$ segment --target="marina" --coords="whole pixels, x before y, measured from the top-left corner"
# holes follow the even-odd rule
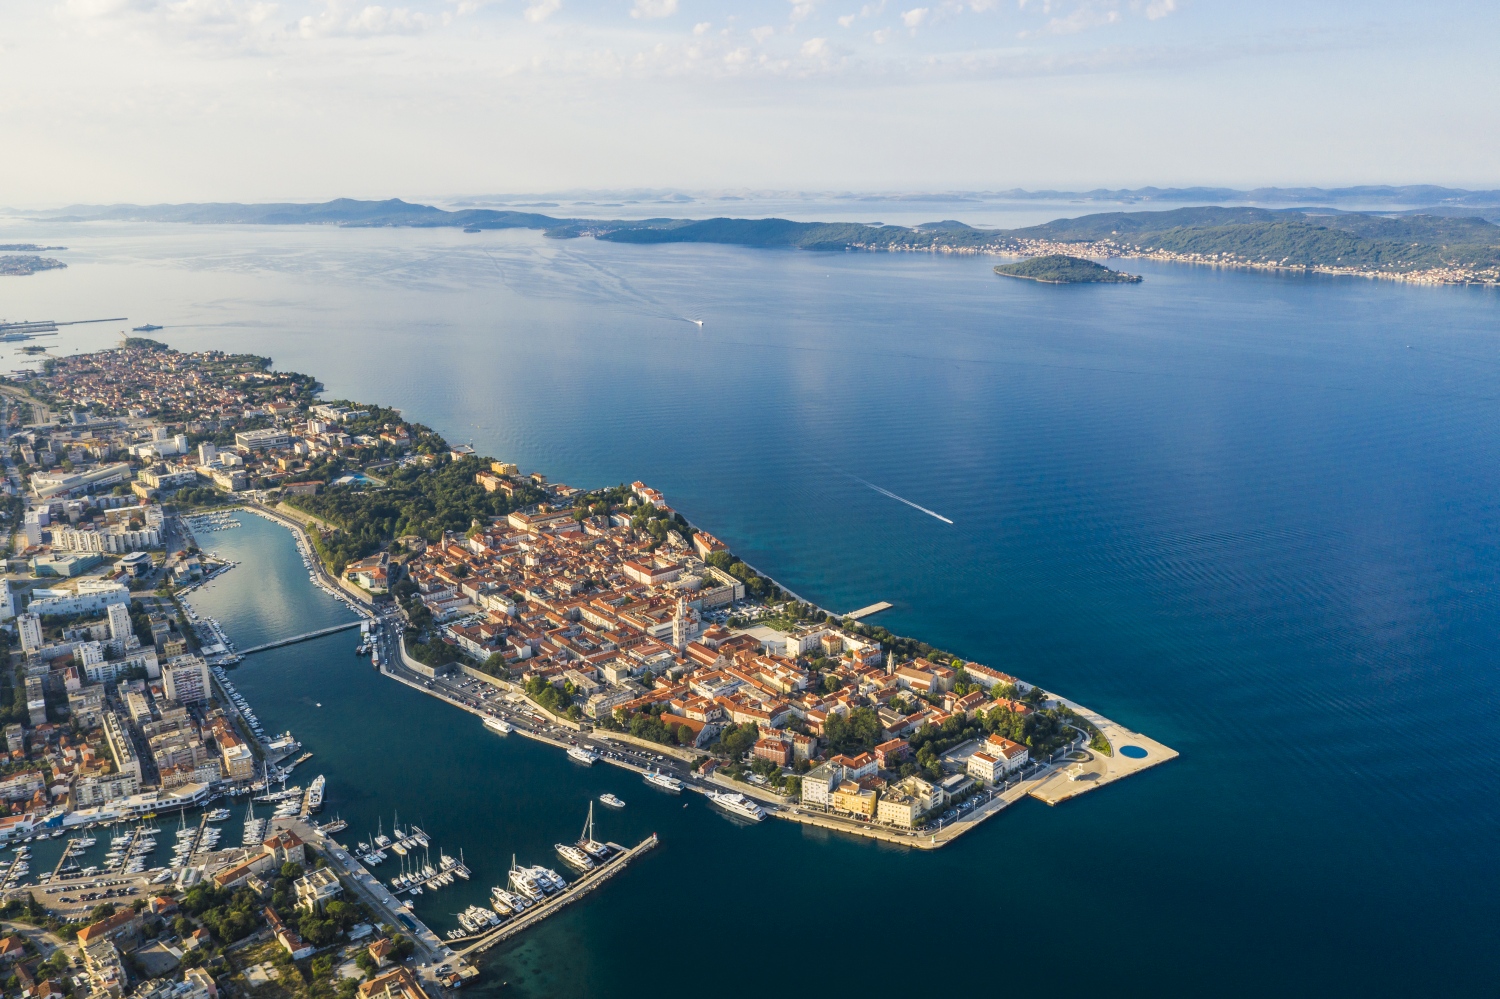
[[[654,833],[648,838],[629,850],[615,843],[607,844],[611,855],[570,884],[548,890],[539,887],[531,870],[522,870],[522,883],[532,885],[531,890],[539,892],[538,896],[520,904],[519,911],[513,907],[511,892],[495,892],[496,907],[505,906],[512,915],[497,928],[470,936],[449,939],[458,957],[466,958],[483,952],[527,929],[590,892],[623,869],[640,855],[658,845],[658,836]]]

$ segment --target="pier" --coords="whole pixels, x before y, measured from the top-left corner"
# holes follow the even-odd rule
[[[10,884],[17,876],[17,872],[22,865],[26,864],[29,866],[27,857],[18,852],[6,867],[3,877],[0,877],[0,883]]]
[[[628,850],[614,843],[606,844],[619,851],[617,855],[591,871],[585,873],[557,894],[538,902],[521,914],[506,921],[497,928],[474,937],[462,938],[453,943],[468,943],[456,950],[457,957],[464,958],[485,951],[539,922],[576,899],[584,895],[627,866],[630,861],[658,844],[658,836],[654,832],[649,838]]]
[[[241,657],[268,650],[298,643],[346,630],[359,627],[363,622],[357,620],[269,642],[244,650],[239,653]]]
[[[881,601],[850,612],[843,617],[849,619],[858,620],[884,611],[893,607],[893,604],[885,601]]]

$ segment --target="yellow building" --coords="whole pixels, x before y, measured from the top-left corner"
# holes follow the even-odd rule
[[[834,810],[853,814],[866,818],[874,818],[877,807],[877,796],[873,790],[863,788],[858,783],[851,781],[844,781],[832,792],[831,803]]]

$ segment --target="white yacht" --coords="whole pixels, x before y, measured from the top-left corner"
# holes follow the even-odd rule
[[[317,812],[322,808],[326,783],[324,775],[319,774],[311,783],[307,792],[305,804],[306,811],[310,813]]]
[[[555,844],[554,849],[565,862],[581,871],[591,870],[595,865],[593,859],[579,847],[562,844]]]
[[[706,794],[710,802],[732,815],[747,820],[757,822],[761,821],[766,814],[763,808],[755,802],[738,792],[716,792],[710,791]]]
[[[653,770],[646,773],[644,777],[645,782],[661,789],[674,793],[680,793],[683,787],[682,781],[664,772]]]
[[[505,721],[498,718],[492,718],[488,717],[484,719],[485,727],[499,734],[506,735],[513,732],[513,727]]]
[[[600,802],[608,806],[615,808],[621,808],[625,807],[625,801],[612,793],[605,793],[599,797]]]
[[[494,907],[498,913],[501,906],[505,906],[507,911],[519,913],[530,907],[533,903],[530,899],[520,896],[497,886],[491,889],[491,893]]]

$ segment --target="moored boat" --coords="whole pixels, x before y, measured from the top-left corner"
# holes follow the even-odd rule
[[[755,822],[761,821],[765,816],[765,810],[755,802],[738,792],[717,792],[709,791],[706,796],[710,802],[733,816]]]
[[[644,776],[644,781],[649,784],[672,793],[680,793],[684,785],[681,780],[661,771],[653,770],[647,772]]]

